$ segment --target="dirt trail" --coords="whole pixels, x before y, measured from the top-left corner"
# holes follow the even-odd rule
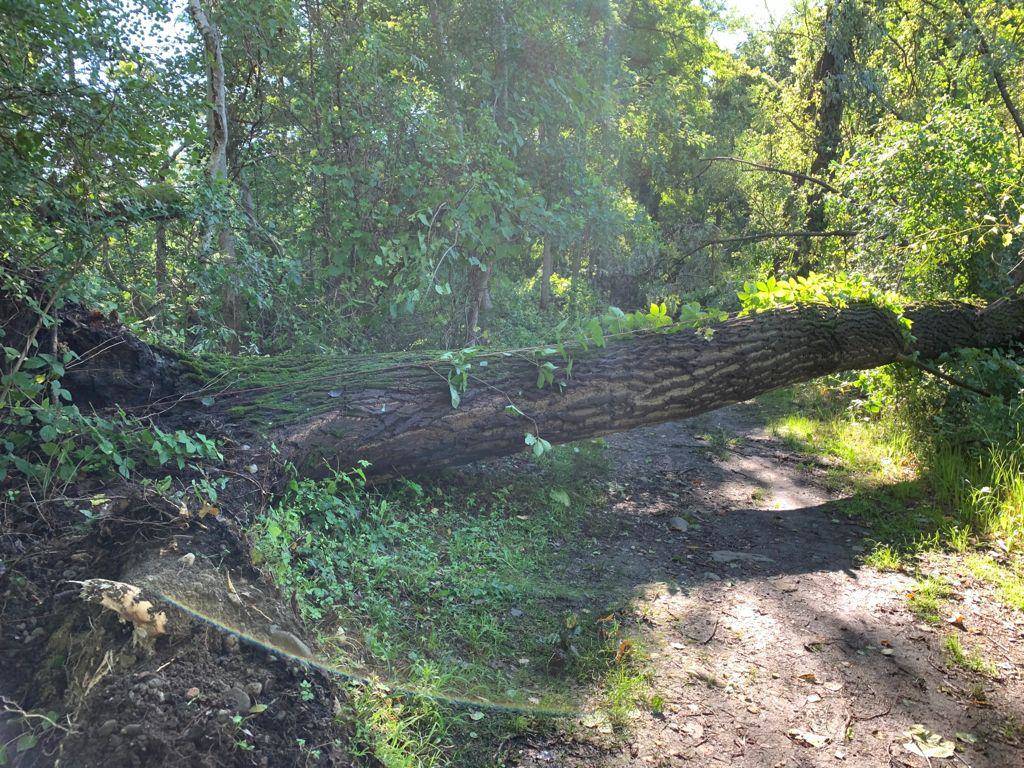
[[[825,468],[791,453],[759,426],[753,409],[742,405],[698,419],[625,433],[608,439],[619,486],[610,505],[591,522],[588,554],[632,591],[651,658],[654,691],[664,699],[663,713],[638,712],[625,739],[604,739],[585,727],[525,747],[512,764],[522,766],[730,765],[735,766],[927,766],[928,760],[905,750],[906,730],[918,722],[952,740],[957,732],[978,738],[974,745],[957,740],[957,756],[945,762],[982,768],[1024,766],[1018,726],[1024,719],[1022,673],[1024,622],[990,600],[981,586],[953,575],[957,605],[972,639],[1000,669],[994,680],[948,666],[941,651],[946,629],[923,624],[908,610],[906,598],[915,581],[907,575],[877,572],[857,564],[864,532],[843,514],[843,494],[826,491]],[[670,518],[682,515],[689,523],[686,531],[672,530]]]

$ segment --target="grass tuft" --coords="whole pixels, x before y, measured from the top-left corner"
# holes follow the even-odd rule
[[[947,660],[950,664],[986,677],[996,677],[998,672],[994,664],[987,660],[975,651],[964,647],[958,634],[948,634],[943,644],[943,650]]]
[[[908,605],[912,613],[920,620],[936,626],[941,623],[940,609],[944,604],[946,599],[953,593],[947,582],[939,577],[928,576],[918,581],[913,589],[908,595]]]

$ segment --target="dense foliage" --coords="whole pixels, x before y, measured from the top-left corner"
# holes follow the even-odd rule
[[[154,338],[187,349],[241,348],[260,353],[302,346],[460,346],[465,340],[536,332],[567,314],[589,315],[611,304],[630,308],[674,294],[722,299],[739,277],[838,268],[859,272],[915,298],[1000,295],[1020,246],[1020,139],[998,84],[1019,81],[1022,10],[1004,3],[914,2],[899,4],[853,0],[799,5],[788,17],[729,52],[713,41],[725,22],[714,4],[644,0],[570,2],[288,3],[208,3],[223,49],[228,115],[227,180],[208,179],[206,51],[181,3],[10,0],[3,5],[2,221],[3,287],[38,300],[54,293],[120,313]],[[236,245],[226,254],[205,233],[224,223],[232,229]]]

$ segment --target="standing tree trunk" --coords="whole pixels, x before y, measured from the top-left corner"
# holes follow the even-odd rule
[[[851,56],[852,34],[853,25],[848,0],[834,0],[827,5],[823,25],[823,47],[814,72],[814,82],[818,91],[817,103],[810,116],[815,123],[814,154],[808,176],[819,179],[827,179],[829,167],[839,158],[842,137],[841,130],[845,101],[842,79]],[[824,232],[826,223],[825,212],[825,189],[816,183],[807,198],[806,230],[812,232]],[[800,241],[798,253],[798,273],[806,275],[813,267],[811,250],[814,239],[807,238]],[[804,183],[802,179],[796,179],[798,188]]]
[[[540,300],[539,305],[541,310],[546,310],[550,307],[551,299],[551,279],[553,272],[553,266],[554,258],[551,235],[546,235],[543,239],[542,252],[541,279],[540,290]]]
[[[477,264],[470,264],[468,273],[469,303],[467,311],[467,344],[474,344],[479,340],[480,332],[481,315],[483,310],[487,309],[490,302],[490,296],[488,286],[490,274],[490,269],[482,261]]]
[[[198,0],[188,0],[188,11],[204,43],[207,72],[208,94],[211,106],[208,122],[210,154],[207,170],[208,179],[214,188],[226,184],[228,179],[228,119],[225,72],[223,62],[220,31],[204,11]],[[225,281],[222,293],[222,308],[224,324],[232,333],[228,349],[233,355],[238,353],[243,322],[241,301],[234,277],[230,274]],[[219,249],[229,270],[237,266],[237,255],[234,234],[229,224],[220,221],[212,228],[207,237],[208,244],[216,234]]]

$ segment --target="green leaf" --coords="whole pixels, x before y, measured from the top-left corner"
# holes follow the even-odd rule
[[[19,753],[33,749],[37,744],[37,738],[32,732],[26,732],[19,737],[17,741],[16,748]]]
[[[571,500],[569,495],[564,489],[552,489],[549,493],[551,500],[564,506],[568,508],[571,504]]]
[[[449,384],[451,403],[453,409],[457,409],[459,406],[461,401],[461,397],[455,387],[451,384]]]

